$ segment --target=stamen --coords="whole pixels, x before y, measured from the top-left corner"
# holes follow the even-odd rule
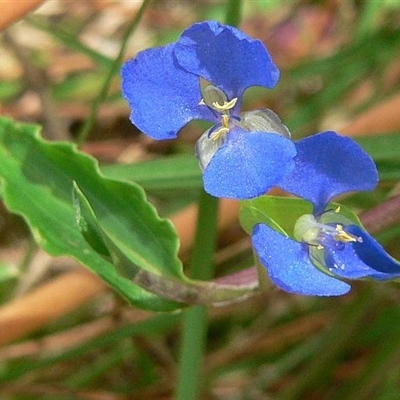
[[[229,127],[221,126],[220,128],[214,131],[210,137],[213,141],[217,141],[218,140],[225,134],[229,131]]]
[[[205,105],[216,111],[221,114],[228,113],[233,108],[234,108],[239,98],[235,98],[229,101],[226,95],[222,90],[215,86],[211,84],[206,85],[201,87],[202,98],[199,103],[199,105]]]
[[[235,98],[229,101],[224,101],[224,103],[222,105],[217,102],[216,101],[212,102],[212,107],[216,110],[222,113],[230,110],[235,106],[238,100],[238,98]]]
[[[225,115],[222,115],[221,123],[223,127],[227,128],[229,131],[229,116],[224,114]]]
[[[208,138],[217,141],[227,133],[237,121],[241,121],[239,117],[230,115],[231,110],[235,107],[238,101],[238,98],[234,98],[229,101],[227,95],[220,89],[205,80],[200,79],[202,97],[199,103],[201,106],[205,105],[212,111],[217,118],[221,118],[221,122],[208,131]],[[233,119],[235,123],[231,124],[230,123]]]
[[[358,242],[362,243],[362,238],[360,237],[356,237],[344,231],[343,226],[339,224],[337,224],[335,229],[337,233],[337,234],[334,238],[336,239],[335,240],[346,243],[353,242]]]
[[[347,243],[356,242],[362,243],[362,237],[357,237],[345,231],[342,224],[337,224],[334,226],[318,222],[314,216],[310,214],[307,214],[300,217],[296,222],[294,229],[294,235],[296,240],[306,243],[312,246],[316,246],[320,250],[331,243],[331,245],[342,243],[343,245]]]
[[[201,169],[204,170],[220,147],[225,142],[226,138],[226,134],[227,130],[220,125],[216,125],[204,132],[201,136],[197,141],[195,146],[196,156],[198,158]]]

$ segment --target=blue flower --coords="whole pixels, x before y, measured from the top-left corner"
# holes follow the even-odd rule
[[[295,240],[278,232],[264,224],[258,224],[253,228],[252,239],[253,246],[260,261],[268,270],[269,277],[279,287],[288,292],[306,295],[330,296],[341,295],[350,291],[350,285],[339,278],[356,279],[367,277],[379,280],[393,279],[400,276],[400,263],[393,259],[374,238],[348,218],[341,214],[340,208],[333,210],[326,209],[330,200],[337,195],[356,190],[373,190],[378,180],[376,168],[371,158],[350,138],[340,136],[333,132],[325,132],[297,141],[296,148],[295,167],[289,175],[278,185],[289,192],[310,201],[313,205],[313,214],[302,215],[297,221],[294,228],[294,236]]]
[[[205,190],[216,197],[251,198],[265,193],[294,167],[295,146],[290,139],[290,133],[277,116],[270,110],[256,110],[240,114],[243,92],[251,86],[274,87],[279,79],[279,71],[262,43],[247,36],[235,28],[211,21],[194,24],[183,32],[177,42],[164,46],[143,51],[122,66],[122,91],[132,110],[130,120],[145,134],[157,140],[176,138],[181,128],[194,119],[208,120],[214,125],[201,136],[196,145],[196,153],[202,169]]]

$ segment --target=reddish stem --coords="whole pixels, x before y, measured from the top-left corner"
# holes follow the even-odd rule
[[[392,197],[376,206],[360,214],[361,221],[368,232],[372,234],[376,234],[382,231],[395,225],[400,223],[400,195],[395,195],[397,196]]]

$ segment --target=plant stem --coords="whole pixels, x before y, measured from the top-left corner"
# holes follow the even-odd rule
[[[184,311],[183,316],[183,333],[176,391],[175,400],[199,399],[201,380],[203,354],[206,340],[207,326],[207,310],[205,306],[193,306]],[[212,278],[213,271],[212,260],[214,252],[217,233],[218,199],[212,197],[203,191],[200,196],[198,218],[190,272],[192,278],[197,279],[207,280]]]
[[[225,20],[225,23],[229,25],[237,27],[240,23],[241,15],[242,1],[240,0],[228,0],[227,5],[227,12]]]
[[[119,69],[129,38],[136,28],[140,21],[146,9],[150,2],[150,0],[144,0],[139,10],[127,29],[123,37],[119,53],[113,62],[106,76],[100,92],[99,94],[93,103],[91,108],[90,113],[78,135],[77,143],[80,147],[85,142],[95,122],[101,103],[105,100],[113,77]]]
[[[179,363],[177,386],[175,397],[176,400],[195,400],[199,398],[201,389],[202,367],[203,356],[206,343],[207,323],[207,310],[205,306],[194,306],[184,311],[183,320],[183,332],[181,352]],[[217,234],[218,200],[210,196],[203,190],[200,196],[198,218],[191,267],[191,277],[195,279],[208,280],[212,278],[213,272],[212,261]],[[241,7],[241,0],[228,0],[227,5],[226,23],[233,26],[238,26],[240,21]]]
[[[397,196],[392,197],[372,208],[361,213],[360,218],[364,226],[368,231],[369,233],[374,234],[379,233],[399,223],[400,223],[400,195],[395,195]]]

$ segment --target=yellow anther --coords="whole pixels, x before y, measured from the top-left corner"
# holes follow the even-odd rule
[[[340,241],[346,243],[351,242],[355,242],[359,240],[355,237],[344,231],[343,226],[339,224],[337,224],[335,229],[337,233],[337,235],[335,238],[335,240]]]
[[[229,116],[225,114],[223,115],[222,116],[221,123],[223,127],[228,129],[229,131]]]
[[[340,205],[338,206],[337,207],[334,211],[335,213],[339,213],[341,209],[341,206]]]
[[[229,130],[229,128],[224,126],[221,126],[218,130],[214,131],[212,135],[211,134],[211,139],[215,141],[217,141],[222,135],[226,134]]]
[[[230,102],[225,101],[222,105],[217,102],[213,102],[212,105],[213,108],[218,111],[222,113],[230,110],[236,105],[238,98],[235,98],[229,101]]]
[[[215,130],[211,136],[211,139],[215,141],[219,139],[222,135],[226,134],[230,129],[229,124],[229,115],[223,114],[221,120],[221,127],[219,127],[216,131]]]
[[[229,101],[225,100],[227,98],[225,94],[219,89],[209,84],[202,92],[204,97],[200,100],[199,105],[206,105],[219,113],[221,118],[220,126],[208,137],[213,140],[217,141],[230,130],[230,118],[229,111],[234,108],[239,98],[235,98]],[[211,101],[215,99],[219,101]]]

